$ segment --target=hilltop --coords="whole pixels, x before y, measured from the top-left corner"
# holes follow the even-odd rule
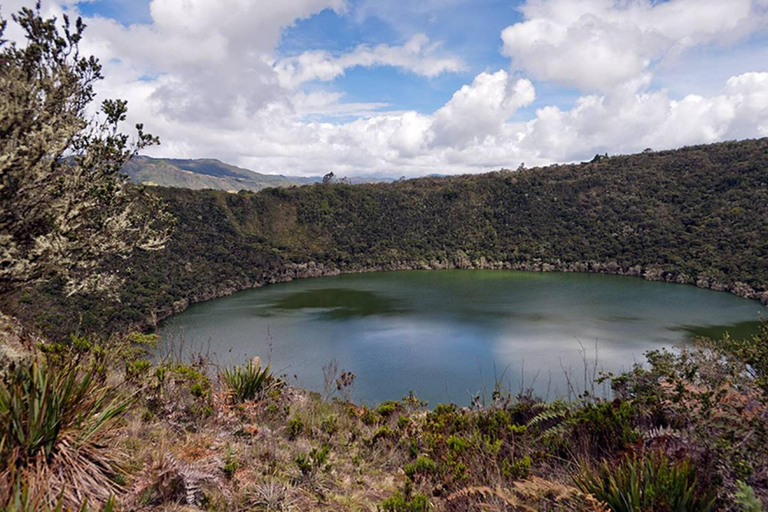
[[[123,172],[128,175],[132,182],[155,186],[186,188],[195,190],[208,189],[231,191],[247,190],[256,191],[269,187],[301,185],[318,181],[320,179],[287,177],[282,175],[264,174],[227,164],[215,159],[161,159],[144,156],[136,156],[123,167]]]
[[[206,189],[236,192],[243,190],[256,192],[271,187],[287,187],[318,183],[323,180],[322,176],[300,177],[260,173],[228,164],[216,159],[189,159],[155,158],[144,156],[136,156],[123,167],[122,172],[128,176],[133,183],[155,186],[201,190]],[[388,182],[395,181],[391,178],[383,175],[371,174],[351,178],[339,177],[337,181],[349,184]]]

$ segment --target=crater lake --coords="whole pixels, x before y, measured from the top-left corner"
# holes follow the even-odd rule
[[[721,337],[725,331],[744,338],[756,332],[763,305],[726,293],[629,277],[596,274],[460,270],[347,274],[270,285],[195,305],[160,324],[164,350],[182,351],[185,356],[201,351],[220,365],[242,364],[257,355],[278,374],[285,374],[289,383],[324,393],[324,370],[335,360],[339,369],[357,374],[351,399],[371,404],[402,397],[411,391],[431,405],[448,402],[467,406],[475,397],[489,401],[496,384],[513,393],[529,389],[544,399],[573,396],[586,390],[606,394],[606,386],[593,386],[590,381],[601,372],[620,372],[644,361],[645,351],[673,347],[695,336]]]

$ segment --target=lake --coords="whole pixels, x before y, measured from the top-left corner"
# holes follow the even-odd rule
[[[451,270],[445,271],[412,271],[352,274],[275,284],[195,305],[160,324],[163,339],[190,353],[201,349],[221,364],[243,363],[255,355],[270,361],[275,372],[287,375],[290,383],[323,392],[323,367],[336,360],[339,368],[357,374],[352,399],[371,404],[402,397],[411,391],[431,404],[450,402],[467,406],[476,395],[490,399],[496,381],[514,391],[531,388],[542,398],[552,399],[585,389],[585,364],[587,360],[587,382],[597,370],[618,372],[644,360],[645,351],[677,345],[694,335],[720,336],[727,330],[738,337],[755,333],[763,305],[728,294],[681,285],[645,281],[638,278],[594,274]]]

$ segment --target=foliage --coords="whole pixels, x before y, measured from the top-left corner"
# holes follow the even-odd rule
[[[378,508],[381,512],[429,512],[430,506],[427,496],[418,493],[409,496],[399,491],[382,502],[381,502]]]
[[[203,359],[190,364],[185,364],[177,362],[165,362],[154,366],[154,372],[149,369],[141,373],[145,378],[145,388],[144,401],[148,408],[147,412],[164,418],[186,428],[193,430],[197,429],[202,419],[210,417],[213,412],[213,401],[212,384],[206,372],[207,363]],[[135,365],[127,367],[127,377],[132,378]]]
[[[737,482],[738,489],[734,496],[742,511],[745,512],[765,512],[766,508],[762,501],[756,496],[754,489],[742,481]]]
[[[106,264],[107,270],[120,270],[125,277],[120,307],[86,297],[62,298],[62,284],[54,281],[28,292],[30,303],[17,303],[18,298],[6,297],[5,304],[47,332],[61,335],[62,318],[81,313],[83,329],[102,329],[106,319],[110,328],[129,328],[139,324],[148,326],[192,303],[262,284],[345,271],[421,268],[476,268],[600,272],[637,276],[728,291],[768,302],[768,267],[760,264],[768,234],[768,138],[609,158],[595,164],[567,165],[446,178],[425,178],[386,184],[339,184],[267,189],[256,194],[159,188],[151,190],[179,221],[166,250],[135,253],[129,266],[118,260]]]
[[[288,425],[288,435],[290,440],[294,440],[301,434],[304,429],[304,422],[300,416],[297,416],[290,419]]]
[[[762,387],[762,377],[741,360],[742,351],[731,353],[726,348],[733,345],[747,349],[750,340],[735,343],[727,336],[723,343],[705,340],[680,348],[679,352],[653,351],[647,354],[649,368],[636,367],[630,372],[612,379],[616,400],[631,401],[640,412],[635,423],[643,435],[642,443],[647,447],[658,449],[677,457],[684,456],[695,465],[702,483],[719,490],[720,496],[718,507],[726,507],[725,493],[736,493],[740,480],[755,485],[768,468],[768,447],[764,441],[768,432],[768,400]]]
[[[329,469],[330,465],[328,461],[330,447],[325,445],[320,448],[312,448],[308,454],[300,454],[295,458],[295,462],[302,475],[309,478],[319,471]]]
[[[256,399],[266,390],[281,383],[272,373],[269,365],[262,367],[250,360],[246,365],[226,368],[220,376],[235,402],[242,402]]]
[[[438,470],[436,463],[426,456],[419,456],[415,462],[408,464],[404,467],[404,471],[407,476],[412,479],[420,475],[427,475],[436,473]]]
[[[720,349],[728,352],[746,365],[746,369],[755,380],[757,385],[768,391],[768,321],[764,320],[759,328],[759,332],[750,339],[735,339],[728,335],[716,342]]]
[[[158,198],[144,194],[140,188],[127,186],[119,170],[139,149],[158,142],[138,124],[136,141],[119,132],[119,124],[126,119],[126,101],[106,99],[101,106],[102,116],[92,121],[88,110],[95,96],[93,84],[102,78],[100,65],[95,58],[80,56],[79,46],[85,26],[79,18],[72,27],[66,14],[60,29],[56,19],[42,19],[39,3],[36,10],[25,8],[12,18],[26,34],[26,45],[21,47],[2,39],[6,23],[0,19],[0,284],[5,292],[56,276],[63,278],[67,294],[113,288],[118,280],[117,274],[105,270],[103,263],[112,255],[128,256],[134,248],[161,249],[168,237],[169,216],[161,210]]]
[[[700,485],[696,478],[695,471],[689,461],[675,463],[661,452],[653,452],[642,457],[625,456],[616,466],[604,461],[596,470],[585,469],[575,480],[578,487],[601,501],[607,503],[613,512],[655,512],[674,511],[707,512],[713,509],[715,500],[714,493]]]
[[[43,493],[48,504],[54,504],[59,496],[66,507],[80,506],[83,497],[89,497],[91,503],[103,503],[120,489],[112,477],[119,472],[117,453],[101,444],[108,437],[116,421],[126,410],[132,401],[119,398],[114,390],[100,382],[94,370],[84,370],[75,365],[56,367],[34,361],[20,367],[5,377],[0,393],[0,499],[7,503],[21,479],[33,488],[27,490],[33,495]]]
[[[55,505],[51,506],[45,496],[34,496],[30,494],[29,487],[22,484],[16,488],[13,498],[6,505],[3,512],[73,512],[76,510],[79,512],[113,512],[116,506],[116,502],[113,495],[109,497],[102,507],[98,507],[94,508],[88,505],[87,498],[80,507],[73,509],[64,507],[63,496],[59,496],[56,500]]]

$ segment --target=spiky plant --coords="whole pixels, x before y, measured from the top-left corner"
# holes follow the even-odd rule
[[[253,400],[257,397],[264,391],[274,386],[279,384],[279,380],[272,374],[270,365],[263,367],[259,364],[250,361],[245,365],[226,368],[221,375],[221,379],[229,391],[234,402],[241,402]]]
[[[15,490],[12,499],[5,505],[4,512],[76,512],[114,512],[116,504],[114,497],[110,497],[103,506],[91,507],[86,501],[77,509],[64,508],[63,500],[63,496],[59,497],[54,505],[49,504],[48,499],[43,495],[31,493],[28,486],[21,482]]]
[[[74,365],[55,368],[35,360],[15,368],[5,376],[0,387],[0,507],[10,505],[22,482],[27,495],[38,497],[48,506],[55,507],[58,502],[66,509],[79,509],[86,500],[95,506],[107,503],[110,497],[121,490],[114,477],[120,473],[119,453],[104,444],[109,438],[117,419],[124,413],[132,400],[118,397],[113,389],[100,383],[93,371],[79,368]]]
[[[644,456],[626,455],[617,466],[604,462],[595,470],[584,469],[575,479],[576,486],[608,505],[613,512],[646,512],[665,511],[708,512],[714,508],[715,493],[702,487],[697,480],[694,468],[689,461],[674,462],[662,452],[653,452]]]

